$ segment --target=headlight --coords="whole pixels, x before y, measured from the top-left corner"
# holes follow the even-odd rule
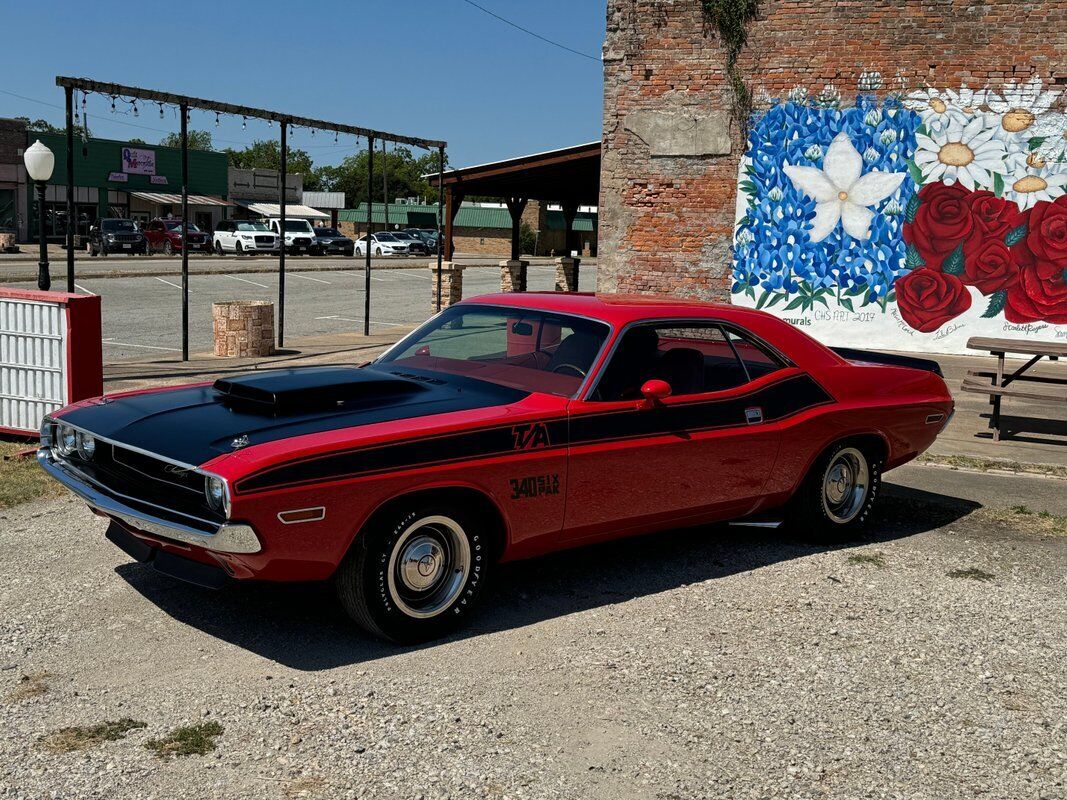
[[[221,513],[228,518],[230,509],[229,492],[228,487],[224,479],[213,475],[207,475],[205,478],[205,495],[208,506],[214,511]]]
[[[95,454],[96,440],[91,434],[78,432],[77,437],[77,450],[82,459],[91,461]]]
[[[46,416],[42,420],[40,431],[40,442],[41,448],[51,448],[53,444],[54,431],[55,427],[55,421],[51,418]]]
[[[69,457],[76,451],[78,435],[74,428],[61,423],[55,428],[55,439],[53,445],[54,450],[62,457]]]

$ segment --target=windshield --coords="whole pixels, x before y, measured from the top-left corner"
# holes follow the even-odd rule
[[[305,220],[287,220],[285,222],[285,232],[297,232],[304,233],[311,232],[311,225]]]
[[[331,228],[317,228],[315,231],[316,235],[324,237],[338,237],[342,235],[335,229]]]
[[[257,222],[238,222],[236,225],[236,230],[240,231],[259,232],[268,232],[268,228],[265,224]]]
[[[165,223],[166,230],[180,230],[182,226],[182,222],[180,221],[169,221]],[[191,232],[199,232],[199,228],[195,225],[190,223],[187,228]]]
[[[397,239],[404,240],[413,240],[418,241],[417,237],[407,233],[394,233],[390,235]]]
[[[431,320],[375,363],[468,377],[533,392],[571,397],[579,390],[609,332],[605,323],[529,309],[458,305],[450,308]]]
[[[115,231],[132,232],[139,230],[133,220],[119,219],[106,219],[101,221],[101,230],[111,232]]]

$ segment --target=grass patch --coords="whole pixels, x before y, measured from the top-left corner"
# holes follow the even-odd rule
[[[952,578],[956,578],[969,579],[982,582],[988,582],[993,580],[996,576],[993,574],[974,567],[963,569],[957,569],[949,571],[946,575]]]
[[[78,726],[62,728],[43,738],[40,743],[43,748],[54,753],[65,753],[88,749],[109,741],[115,741],[123,738],[129,731],[146,727],[146,723],[127,718],[113,721],[108,721],[94,726]]]
[[[47,670],[34,673],[22,675],[16,688],[7,694],[5,698],[6,702],[18,702],[45,694],[48,690],[47,679],[52,676]]]
[[[847,558],[847,562],[851,564],[866,566],[870,566],[881,569],[887,567],[883,553],[861,553],[850,554]]]
[[[62,485],[50,477],[37,463],[35,455],[17,460],[16,455],[33,445],[25,442],[0,442],[0,510],[34,500],[51,498],[61,496],[64,492]]]
[[[145,747],[152,751],[160,758],[172,756],[204,755],[216,748],[215,738],[223,734],[223,726],[217,722],[210,722],[178,727],[161,739],[151,739],[145,743]]]
[[[1006,508],[981,508],[977,514],[986,519],[1024,529],[1028,533],[1033,533],[1051,535],[1067,535],[1067,517],[1056,515],[1046,511],[1035,512],[1023,504]]]
[[[983,472],[998,471],[1041,475],[1050,477],[1067,478],[1067,467],[1055,465],[1025,463],[1006,459],[991,459],[960,455],[942,455],[927,453],[923,453],[915,461],[919,463]]]

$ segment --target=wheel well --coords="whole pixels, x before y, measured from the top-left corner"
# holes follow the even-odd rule
[[[794,494],[806,484],[813,472],[830,450],[842,444],[850,444],[858,448],[873,462],[877,462],[884,465],[889,453],[887,442],[880,434],[872,433],[854,434],[834,439],[826,444],[809,463],[793,489]]]
[[[498,559],[503,553],[507,543],[507,526],[500,509],[492,499],[481,491],[469,487],[455,486],[412,491],[395,497],[382,504],[367,518],[362,528],[367,527],[382,516],[391,513],[399,507],[408,507],[414,504],[446,503],[458,505],[467,510],[471,510],[487,521],[492,549],[491,553],[494,560]]]

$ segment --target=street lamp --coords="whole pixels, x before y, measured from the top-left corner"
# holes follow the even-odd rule
[[[38,284],[39,288],[44,291],[49,290],[51,283],[47,253],[44,206],[45,206],[46,183],[51,178],[54,168],[55,160],[54,155],[49,148],[38,140],[24,152],[24,160],[28,176],[36,184],[38,196],[38,210],[40,257],[39,263]]]

